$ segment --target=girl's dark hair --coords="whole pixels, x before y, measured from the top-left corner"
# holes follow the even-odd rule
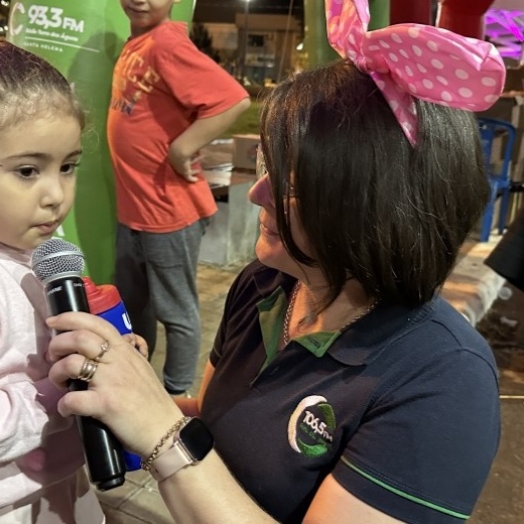
[[[55,111],[69,114],[77,118],[82,129],[85,127],[85,114],[79,102],[75,96],[68,82],[56,69],[43,59],[33,54],[5,41],[0,41],[0,130],[5,127],[14,124],[42,111],[47,111],[51,114]]]
[[[427,302],[442,285],[453,267],[460,247],[483,211],[489,197],[489,186],[485,175],[477,125],[471,113],[416,100],[418,119],[418,137],[416,147],[411,146],[386,101],[372,79],[347,62],[340,61],[324,67],[302,73],[278,85],[266,100],[261,113],[261,144],[275,197],[277,222],[282,240],[289,253],[300,263],[321,268],[331,288],[325,307],[337,297],[348,278],[356,278],[367,294],[383,301],[412,307]],[[311,256],[300,250],[292,239],[288,210],[291,179],[302,227],[310,244]]]

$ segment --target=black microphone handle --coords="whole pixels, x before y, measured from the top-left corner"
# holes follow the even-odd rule
[[[91,417],[76,416],[78,427],[82,438],[85,458],[91,482],[101,491],[106,491],[122,485],[125,481],[125,464],[123,456],[123,447],[106,425]],[[45,285],[45,289],[50,310],[53,315],[71,311],[90,312],[82,278],[78,276],[66,276],[54,280]],[[69,388],[72,391],[82,391],[88,389],[88,383],[77,379],[71,381]]]

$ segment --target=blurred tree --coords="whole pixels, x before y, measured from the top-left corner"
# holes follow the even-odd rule
[[[198,49],[210,57],[217,62],[220,62],[220,54],[213,46],[213,40],[204,24],[202,23],[195,22],[192,26],[190,37],[193,42]]]

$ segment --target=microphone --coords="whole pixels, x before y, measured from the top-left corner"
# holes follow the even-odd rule
[[[51,238],[38,246],[33,252],[31,262],[32,270],[44,286],[47,302],[52,315],[56,315],[70,311],[90,312],[82,275],[85,265],[83,252],[76,246],[62,239]],[[91,417],[75,416],[83,443],[84,453],[90,480],[99,490],[104,491],[120,486],[125,482],[125,468],[122,445],[104,424]],[[89,385],[85,382],[77,379],[72,380],[69,387],[71,391],[79,391],[86,390]]]

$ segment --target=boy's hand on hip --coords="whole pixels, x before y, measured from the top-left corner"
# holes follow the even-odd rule
[[[174,147],[170,147],[168,157],[170,163],[176,174],[180,176],[189,182],[193,183],[198,181],[198,177],[196,175],[200,172],[199,163],[201,157],[197,154],[187,157],[178,154]]]

